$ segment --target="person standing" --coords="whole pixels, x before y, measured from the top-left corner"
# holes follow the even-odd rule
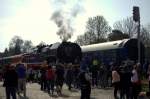
[[[73,77],[73,70],[71,66],[72,65],[69,65],[66,75],[65,79],[66,77],[66,83],[68,87],[68,88],[70,91],[72,87]]]
[[[31,66],[27,71],[28,78],[28,82],[33,82],[33,70]]]
[[[92,72],[92,86],[95,87],[96,86],[97,87],[98,86],[98,82],[97,77],[98,79],[97,75],[98,77],[98,70],[95,65],[94,67],[93,65]]]
[[[129,69],[130,66],[124,66],[119,70],[120,80],[120,99],[124,99],[124,96],[126,96],[126,99],[131,99],[131,93],[130,95],[131,91],[131,87],[132,85],[131,81],[132,71],[130,70]]]
[[[54,88],[54,83],[55,75],[54,71],[51,66],[48,66],[48,70],[46,71],[46,75],[47,85],[48,93],[52,94],[53,96]],[[51,92],[50,93],[50,91],[51,91]]]
[[[73,76],[74,80],[73,82],[74,88],[78,89],[79,87],[79,83],[78,79],[79,71],[80,73],[79,67],[75,66],[73,72],[73,74],[74,78]]]
[[[99,68],[98,67],[99,63],[98,65],[98,61],[99,60],[95,59],[93,61],[92,69],[91,67],[92,72],[91,70],[92,74],[92,86],[95,87],[96,86],[97,88],[98,84],[98,70]]]
[[[57,66],[56,70],[55,74],[56,72],[56,87],[57,93],[58,95],[62,95],[62,89],[64,81],[64,66],[63,68],[62,64],[61,64]]]
[[[86,71],[87,70],[81,70],[81,71],[79,75],[80,84],[81,92],[81,98],[79,99],[90,99],[91,90],[91,86],[90,77]]]
[[[150,90],[150,64],[149,64],[147,72],[148,76],[149,86],[149,92]]]
[[[119,87],[120,83],[120,76],[118,72],[116,67],[114,67],[112,71],[112,84],[114,87],[114,98],[117,99],[118,99],[117,92],[118,91],[120,86]]]
[[[132,81],[132,99],[137,99],[139,92],[140,94],[141,88],[140,81],[138,71],[138,65],[136,65],[138,64],[134,65],[132,72],[131,83]]]
[[[16,96],[16,90],[18,86],[17,87],[18,83],[18,76],[16,71],[15,70],[15,69],[13,65],[9,65],[11,66],[8,66],[5,73],[4,74],[4,84],[3,85],[6,89],[6,99],[10,99],[10,98],[12,95],[12,99],[17,99]]]
[[[0,71],[0,81],[2,81],[2,73]]]
[[[22,63],[22,59],[16,66],[16,70],[18,75],[18,93],[19,95],[22,91],[25,98],[26,96],[26,67],[24,63]]]
[[[42,91],[46,91],[47,84],[46,79],[46,67],[42,67],[40,73],[41,71],[41,76],[40,81],[41,89]]]

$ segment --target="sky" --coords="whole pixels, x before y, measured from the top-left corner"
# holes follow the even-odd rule
[[[65,11],[70,10],[71,13],[71,11],[69,8],[76,2],[80,3],[81,8],[76,17],[72,18],[71,23],[72,26],[74,30],[73,35],[70,41],[72,41],[76,40],[77,36],[83,34],[85,30],[86,23],[89,17],[93,17],[98,15],[102,15],[106,19],[110,26],[113,26],[113,23],[119,20],[132,16],[133,11],[132,13],[133,6],[139,6],[140,8],[141,20],[141,24],[145,25],[150,24],[150,14],[148,10],[150,9],[150,0],[0,0],[0,52],[3,52],[6,47],[8,47],[10,41],[12,37],[16,35],[21,37],[22,39],[27,40],[31,40],[35,46],[36,45],[38,44],[42,41],[46,43],[46,44],[50,44],[61,41],[58,35],[56,34],[58,30],[58,28],[54,21],[50,19],[52,15],[58,8],[67,10]],[[54,3],[54,1],[56,2],[60,2],[64,1],[68,5],[60,6],[59,3]]]

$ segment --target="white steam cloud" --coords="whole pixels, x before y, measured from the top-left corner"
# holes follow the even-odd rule
[[[64,41],[66,41],[72,37],[74,29],[73,28],[72,23],[73,21],[82,10],[83,9],[82,6],[82,0],[53,0],[53,4],[55,9],[51,17],[51,18],[56,24],[59,29],[57,33],[57,35],[59,35],[61,40]]]

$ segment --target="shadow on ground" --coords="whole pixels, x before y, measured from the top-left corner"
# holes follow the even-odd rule
[[[18,99],[28,99],[30,98],[26,97],[20,95],[19,94]]]
[[[71,89],[70,92],[77,92],[79,91],[75,89]]]
[[[64,94],[63,94],[59,97],[68,98],[71,96]]]
[[[57,95],[48,95],[51,97],[56,98],[60,97]]]
[[[59,95],[54,95],[56,94],[51,95],[49,94],[50,97],[56,98],[60,97],[65,98],[69,98],[70,96],[65,94]]]
[[[95,97],[91,97],[90,99],[97,99]]]

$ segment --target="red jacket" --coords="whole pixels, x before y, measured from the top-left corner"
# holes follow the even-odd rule
[[[53,80],[55,78],[55,74],[53,70],[52,69],[48,69],[46,73],[46,79],[49,80]]]

